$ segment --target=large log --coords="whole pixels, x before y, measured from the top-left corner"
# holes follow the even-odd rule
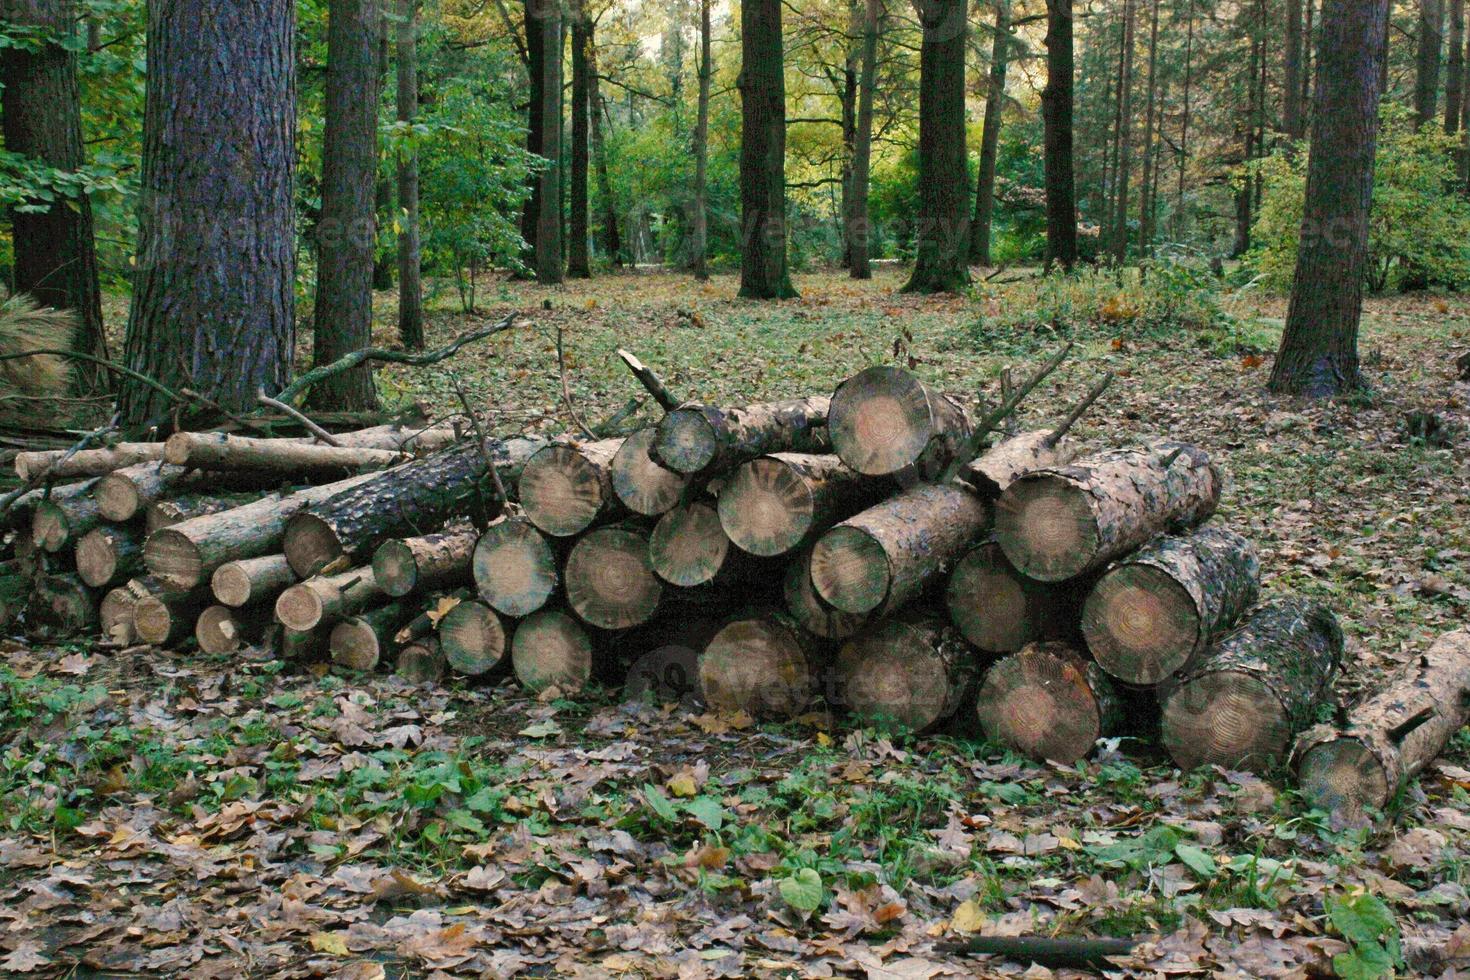
[[[631,528],[603,527],[588,533],[578,541],[568,556],[564,572],[565,593],[568,604],[585,623],[607,630],[625,629],[649,621],[658,607],[664,589],[651,567],[648,534]]]
[[[685,587],[703,586],[714,581],[725,565],[730,553],[730,540],[723,530],[716,508],[704,502],[697,501],[673,508],[660,518],[650,535],[649,552],[651,566],[658,577],[674,586]]]
[[[854,637],[842,645],[835,662],[835,701],[864,722],[895,726],[914,732],[928,731],[956,713],[979,674],[975,652],[951,625],[931,613],[900,615]]]
[[[1327,811],[1338,825],[1361,825],[1372,811],[1382,811],[1402,786],[1429,765],[1463,726],[1470,722],[1470,630],[1461,630],[1440,636],[1425,652],[1415,657],[1382,686],[1349,712],[1343,726],[1321,725],[1309,729],[1298,738],[1293,756],[1302,793],[1313,806]]]
[[[227,562],[214,571],[211,580],[211,589],[216,600],[225,606],[239,608],[273,602],[280,593],[297,582],[297,578],[283,555],[266,555],[237,561]]]
[[[289,629],[301,632],[311,631],[320,626],[327,626],[381,602],[386,597],[375,581],[371,567],[359,567],[337,574],[307,579],[286,589],[277,597],[274,609],[277,620]]]
[[[613,459],[611,475],[612,487],[619,500],[633,513],[646,516],[659,516],[678,504],[691,479],[688,475],[678,473],[659,464],[650,454],[656,435],[656,429],[651,426],[626,437]]]
[[[35,582],[34,593],[28,606],[29,612],[47,635],[57,638],[77,636],[91,632],[98,626],[98,596],[74,574],[61,573],[40,576]]]
[[[914,466],[921,478],[934,478],[950,464],[970,430],[970,421],[960,404],[926,385],[910,373],[894,367],[873,366],[840,383],[832,398],[829,425],[833,450],[855,471],[870,475],[894,474]]]
[[[1075,464],[1028,474],[1009,485],[997,504],[996,535],[1009,560],[1026,576],[1043,581],[1062,581],[1100,568],[1163,533],[1194,527],[1208,519],[1217,507],[1221,486],[1220,474],[1203,451],[1183,444],[1162,441],[1139,447],[1107,451],[1078,460]]]
[[[1218,641],[1183,677],[1163,692],[1162,741],[1179,768],[1188,770],[1207,764],[1263,772],[1286,761],[1292,738],[1312,722],[1339,669],[1344,639],[1334,614],[1316,603],[1290,597],[1259,607],[1235,631]]]
[[[68,450],[54,450],[23,452],[17,454],[14,461],[16,474],[22,483],[27,483],[44,473],[47,480],[61,480],[100,476],[118,469],[161,459],[163,455],[163,443],[135,443],[125,442],[102,448],[77,451],[67,457]]]
[[[504,665],[507,651],[507,639],[504,627],[498,615],[486,604],[470,599],[465,599],[456,604],[438,623],[438,636],[441,650],[448,664],[460,673],[470,676],[480,676],[489,673]]]
[[[725,409],[699,405],[685,405],[668,412],[658,425],[652,451],[653,459],[676,472],[689,475],[720,471],[772,452],[826,453],[832,450],[826,427],[831,398],[818,396]]]
[[[1115,678],[1134,686],[1152,686],[1188,667],[1206,649],[1213,638],[1233,627],[1255,603],[1259,595],[1260,567],[1255,547],[1240,535],[1223,528],[1207,526],[1186,535],[1161,537],[1110,568],[1092,589],[1083,607],[1081,626],[1089,648],[1099,665]]]
[[[783,577],[783,597],[787,611],[801,628],[818,637],[831,640],[844,640],[856,634],[872,619],[869,615],[848,613],[830,605],[815,591],[811,580],[810,550],[805,550],[789,562]]]
[[[202,653],[214,655],[228,653],[254,643],[260,642],[269,631],[270,625],[269,610],[261,605],[246,609],[216,604],[209,606],[200,612],[194,626],[194,636]]]
[[[998,661],[987,672],[976,699],[976,714],[983,731],[990,737],[1034,759],[1070,765],[1087,756],[1098,739],[1114,733],[1123,721],[1121,702],[1109,679],[1095,664],[1069,644],[1056,642],[1035,643]]]
[[[515,676],[522,686],[535,694],[553,686],[565,694],[572,694],[582,691],[593,677],[595,656],[592,639],[583,625],[562,610],[547,608],[532,614],[518,624],[511,642],[511,655]]]
[[[470,581],[471,557],[480,534],[473,525],[466,521],[455,523],[441,532],[409,538],[392,538],[380,544],[374,553],[371,563],[376,580],[389,597],[400,598],[420,590],[457,587]]]
[[[540,530],[557,537],[569,537],[580,533],[617,508],[619,502],[612,485],[613,460],[624,441],[620,438],[583,443],[559,443],[542,448],[527,460],[519,481],[518,498],[526,517]]]
[[[89,495],[66,498],[55,497],[41,501],[36,505],[32,521],[32,539],[43,551],[54,554],[74,545],[80,538],[103,522],[96,500]]]
[[[1077,454],[1075,446],[1064,438],[1058,439],[1053,431],[1032,431],[1013,436],[998,443],[960,471],[960,478],[987,499],[996,500],[1018,479],[1032,472],[1066,466],[1074,460]]]
[[[253,438],[219,433],[179,432],[170,437],[166,444],[164,457],[169,464],[201,470],[270,473],[280,478],[310,482],[323,479],[339,479],[346,475],[385,468],[405,461],[407,454],[394,450],[322,445],[298,440]]]
[[[717,508],[724,532],[736,546],[753,555],[771,557],[790,552],[837,521],[857,513],[881,500],[893,488],[890,484],[856,472],[834,455],[779,453],[753,460],[738,467],[720,489]]]
[[[265,499],[281,499],[285,495],[277,494],[247,496],[243,495],[217,496],[190,494],[184,496],[163,500],[156,500],[148,504],[145,511],[145,537],[163,528],[173,526],[195,518],[216,514]]]
[[[990,507],[968,488],[924,484],[885,501],[833,527],[817,540],[811,558],[812,582],[818,594],[830,604],[848,613],[882,616],[899,609],[937,579],[991,525]]]
[[[333,627],[328,637],[328,653],[335,664],[359,671],[370,671],[376,668],[391,648],[395,632],[415,615],[416,607],[409,602],[393,602],[356,616],[346,617]]]
[[[77,542],[75,553],[76,570],[82,581],[93,588],[105,588],[131,578],[142,566],[142,537],[136,529],[111,525],[105,525],[88,532]]]
[[[1005,557],[998,544],[987,540],[971,548],[954,566],[946,586],[945,599],[951,619],[969,642],[982,651],[994,654],[1013,653],[1036,641],[1065,639],[1075,631],[1080,596],[1070,583],[1061,585],[1034,581],[1018,573]]]
[[[817,643],[783,612],[773,610],[735,618],[712,639],[699,659],[699,684],[711,709],[728,713],[744,711],[759,719],[790,720],[803,712],[816,691],[816,671],[820,664]]]
[[[352,561],[366,560],[383,540],[435,531],[451,518],[473,511],[481,496],[498,510],[493,491],[485,491],[486,461],[478,446],[464,446],[416,460],[364,478],[361,482],[290,516],[285,530],[283,550],[297,574],[306,577],[345,555]],[[489,453],[502,478],[508,484],[517,479],[527,460],[546,444],[540,439],[514,439],[490,442]]]
[[[490,526],[475,545],[472,558],[472,572],[479,596],[497,612],[510,617],[528,616],[545,606],[557,589],[561,578],[555,554],[547,538],[524,518],[513,517],[501,520]]]

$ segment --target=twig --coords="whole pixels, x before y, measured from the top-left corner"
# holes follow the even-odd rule
[[[121,414],[114,414],[110,421],[105,425],[84,435],[61,456],[33,476],[22,485],[0,499],[0,515],[7,514],[19,499],[38,487],[42,482],[47,480],[52,472],[75,455],[117,428]]]
[[[455,377],[453,381],[456,392],[477,437],[477,446],[495,487],[500,503],[504,506],[509,504],[510,499],[496,467],[489,445],[489,439],[476,413],[472,407],[459,378]]]
[[[645,399],[631,398],[623,407],[603,421],[593,427],[594,432],[598,438],[608,438],[617,434],[622,424],[637,413],[644,405]]]
[[[967,465],[979,455],[986,443],[986,438],[995,428],[1016,411],[1022,401],[1065,360],[1075,345],[1070,343],[1046,362],[1029,378],[999,407],[987,415],[972,431],[961,446],[954,459],[942,475],[941,483],[949,483]]]
[[[672,411],[683,403],[671,394],[657,374],[632,353],[621,348],[616,352],[635,377],[666,412]]]
[[[1171,468],[1173,464],[1185,451],[1187,447],[1181,446],[1174,450],[1160,461],[1162,469],[1166,471]]]
[[[1112,371],[1108,371],[1064,420],[1043,441],[1048,448],[1054,447],[1108,388],[1115,376]]]
[[[570,417],[586,438],[595,439],[596,437],[581,418],[577,411],[571,396],[569,381],[565,363],[563,344],[563,330],[559,325],[556,329],[556,349],[562,396],[565,407]]]
[[[342,443],[303,413],[289,405],[265,394],[264,389],[258,389],[257,400],[260,404],[280,411],[300,422],[317,440],[330,446],[341,447]]]

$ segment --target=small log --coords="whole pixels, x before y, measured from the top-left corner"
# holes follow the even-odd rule
[[[945,598],[951,619],[969,642],[982,651],[994,654],[1013,653],[1038,640],[1067,639],[1076,623],[1078,596],[1073,588],[1029,580],[1015,570],[996,543],[988,541],[974,546],[956,563],[947,583]]]
[[[619,438],[583,443],[560,443],[548,446],[535,453],[526,463],[519,482],[518,497],[526,517],[540,530],[557,537],[569,537],[578,534],[615,509],[618,503],[612,484],[613,461],[624,440]]]
[[[979,672],[975,652],[952,626],[931,613],[905,614],[862,632],[843,645],[836,659],[834,700],[866,723],[890,724],[915,733],[930,730],[954,714],[971,691]]]
[[[651,567],[659,578],[673,585],[686,588],[706,585],[713,582],[724,566],[730,553],[730,541],[723,529],[716,509],[703,501],[673,508],[662,516],[653,529],[649,541],[649,554]]]
[[[75,562],[78,575],[87,585],[96,588],[107,588],[131,577],[142,568],[142,536],[134,529],[109,525],[89,531],[76,543]]]
[[[288,628],[300,632],[311,631],[320,626],[327,626],[380,602],[385,596],[376,582],[370,567],[359,567],[338,574],[307,579],[286,589],[278,596],[274,607],[277,620]]]
[[[376,580],[389,597],[400,598],[420,590],[457,587],[470,581],[471,557],[480,532],[469,522],[459,522],[438,533],[408,538],[392,538],[380,544],[374,553],[371,563]]]
[[[455,605],[438,623],[438,636],[441,650],[448,664],[459,672],[468,676],[480,676],[491,672],[503,665],[507,651],[507,639],[504,627],[498,615],[486,604],[467,598]]]
[[[717,507],[724,532],[736,546],[751,554],[768,557],[786,554],[842,518],[851,516],[880,501],[893,487],[852,470],[835,455],[777,453],[748,462],[738,467],[720,489]]]
[[[288,439],[264,439],[213,432],[204,433],[180,432],[171,436],[166,443],[164,457],[168,463],[200,470],[270,473],[280,478],[308,482],[338,479],[350,474],[383,469],[405,461],[406,455],[397,451],[372,448],[338,447]]]
[[[356,616],[347,617],[333,627],[329,635],[328,650],[332,661],[337,665],[360,671],[373,671],[391,648],[395,632],[415,615],[415,608],[411,603],[393,602]]]
[[[849,613],[881,616],[895,611],[917,596],[990,527],[990,507],[974,493],[957,485],[920,485],[835,526],[816,541],[811,558],[812,582],[818,594],[831,605]]]
[[[1255,603],[1259,595],[1260,567],[1255,547],[1242,536],[1223,528],[1206,526],[1184,536],[1160,538],[1109,569],[1094,586],[1083,607],[1081,626],[1089,648],[1101,667],[1117,679],[1134,686],[1154,686],[1176,672],[1185,671],[1215,637],[1233,627]]]
[[[154,501],[148,504],[145,511],[145,527],[147,536],[163,528],[173,526],[195,518],[216,514],[265,499],[282,499],[282,495],[274,494],[250,496],[234,495],[225,497],[193,494],[170,499]]]
[[[297,578],[283,555],[267,555],[254,558],[228,562],[216,569],[211,579],[211,589],[216,600],[225,606],[239,608],[271,602],[283,591],[296,583]]]
[[[287,661],[305,662],[317,660],[325,651],[329,632],[323,629],[298,631],[280,625],[275,634],[276,646],[280,659]]]
[[[659,464],[650,454],[656,435],[656,429],[651,427],[638,431],[624,440],[612,461],[611,480],[613,491],[628,510],[636,514],[652,517],[662,515],[678,504],[692,477],[678,473]]]
[[[691,475],[724,470],[751,459],[774,452],[826,453],[832,448],[827,432],[827,420],[831,399],[819,396],[759,404],[725,410],[699,405],[685,405],[668,412],[658,425],[652,452],[654,459],[676,472]]]
[[[1290,597],[1259,607],[1232,633],[1221,639],[1184,677],[1162,692],[1162,741],[1177,765],[1185,771],[1208,764],[1262,772],[1286,760],[1293,736],[1311,724],[1339,669],[1344,642],[1336,617],[1321,605]]]
[[[794,718],[806,708],[816,691],[815,672],[819,664],[817,643],[784,613],[775,610],[738,617],[721,629],[706,647],[699,660],[699,683],[712,710],[729,713],[742,710],[757,718],[782,721]]]
[[[857,634],[871,619],[868,615],[847,613],[832,606],[817,594],[811,580],[810,551],[806,550],[789,562],[783,577],[783,596],[787,612],[806,631],[823,639],[842,640]]]
[[[99,478],[92,491],[104,519],[119,523],[130,521],[161,501],[200,498],[219,497],[226,493],[251,493],[256,500],[262,492],[276,488],[283,481],[273,476],[250,472],[227,474],[213,473],[160,463],[145,463],[112,472]],[[237,504],[250,502],[242,499]]]
[[[1294,754],[1297,773],[1303,795],[1314,806],[1328,811],[1339,825],[1359,825],[1366,821],[1369,811],[1382,811],[1399,789],[1438,757],[1453,736],[1470,721],[1470,631],[1461,630],[1443,635],[1349,713],[1342,726],[1320,725],[1307,730],[1297,741]]]
[[[448,667],[437,638],[427,637],[404,644],[397,652],[394,673],[407,682],[416,685],[438,684],[442,680]]]
[[[565,612],[558,609],[543,609],[522,620],[516,629],[511,644],[511,656],[515,676],[522,686],[535,694],[553,686],[567,695],[582,691],[592,678],[595,662],[592,640],[584,626]]]
[[[459,434],[452,423],[437,423],[429,426],[394,423],[345,432],[335,433],[333,437],[340,446],[364,449],[375,449],[424,455],[445,449],[459,441]]]
[[[192,636],[203,605],[202,598],[197,593],[188,595],[167,594],[163,595],[153,594],[144,595],[137,599],[133,612],[134,627],[139,641],[159,647],[171,647]]]
[[[99,604],[98,615],[101,637],[123,646],[135,644],[137,637],[133,621],[134,610],[138,597],[125,585],[112,588],[104,595]]]
[[[1009,485],[997,504],[996,535],[1008,558],[1023,574],[1040,581],[1059,582],[1098,569],[1163,533],[1194,527],[1208,519],[1217,507],[1221,486],[1220,474],[1203,451],[1179,443],[1157,442],[1145,446],[1104,452],[1078,460],[1075,464],[1028,474]]]
[[[23,484],[44,475],[44,479],[59,480],[102,476],[115,470],[162,459],[163,443],[132,443],[124,442],[103,448],[80,450],[67,458],[68,450],[50,450],[17,453],[14,462],[16,474]]]
[[[970,431],[970,420],[958,403],[929,387],[909,372],[893,367],[873,366],[843,381],[833,393],[829,425],[833,449],[852,470],[869,475],[887,475],[914,467],[922,478],[934,478],[948,466]]]
[[[28,606],[30,613],[41,626],[44,634],[57,638],[77,636],[95,631],[98,624],[98,599],[95,593],[74,574],[52,574],[39,577],[35,582],[33,596]]]
[[[564,576],[567,603],[585,623],[607,630],[621,630],[647,622],[657,610],[663,589],[651,566],[648,534],[630,528],[604,527],[590,532],[579,540],[568,555]]]
[[[228,653],[261,640],[271,625],[266,607],[258,606],[246,609],[215,604],[201,611],[195,623],[194,636],[202,653],[214,655]]]
[[[97,482],[95,478],[77,482],[33,489],[18,497],[6,512],[0,515],[0,527],[15,529],[24,529],[28,535],[32,530],[36,508],[44,500],[51,500],[59,503],[90,496]]]
[[[1109,958],[1127,956],[1140,943],[1138,939],[1104,937],[1100,938],[1050,936],[972,936],[963,942],[939,947],[945,951],[963,952],[973,956],[994,956],[1020,964],[1033,963],[1044,967],[1092,970],[1107,970],[1117,967]]]
[[[544,607],[558,588],[560,577],[556,556],[547,538],[527,520],[518,517],[504,519],[490,526],[475,545],[472,560],[472,572],[479,596],[496,611],[507,616],[522,618]]]
[[[33,541],[44,551],[54,554],[77,542],[87,533],[103,523],[96,500],[88,496],[78,496],[67,499],[54,498],[42,501],[36,505],[32,522]]]
[[[617,354],[634,376],[652,396],[657,404],[667,412],[676,409],[682,401],[671,394],[657,374],[634,355],[625,349],[619,348]]]
[[[1016,480],[1032,472],[1066,466],[1076,457],[1076,448],[1067,440],[1052,441],[1053,431],[1034,431],[1020,434],[1000,442],[961,470],[958,476],[985,499],[996,500]]]
[[[987,672],[976,699],[977,718],[986,735],[1033,759],[1071,765],[1089,754],[1097,740],[1114,733],[1124,720],[1120,698],[1103,671],[1068,643],[1046,642],[1033,644],[996,662]]]

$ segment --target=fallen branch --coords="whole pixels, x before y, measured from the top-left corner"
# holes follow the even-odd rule
[[[454,378],[454,387],[476,436],[476,445],[495,487],[499,502],[502,507],[510,503],[510,498],[500,476],[490,449],[488,436],[470,402],[459,379]],[[490,508],[485,508],[486,513],[490,514]]]
[[[616,352],[634,376],[665,411],[672,411],[683,403],[669,392],[661,379],[637,357],[625,349],[620,349]]]
[[[302,424],[317,440],[330,446],[341,447],[341,442],[303,413],[286,403],[265,394],[264,389],[259,389],[257,396],[257,401],[264,406],[276,409],[291,417]]]
[[[556,332],[556,349],[562,397],[567,411],[572,420],[586,438],[595,439],[595,435],[581,418],[572,399],[565,361],[563,342],[563,329],[558,325]]]
[[[1048,448],[1055,447],[1066,435],[1076,423],[1107,389],[1115,377],[1114,373],[1109,370],[1088,393],[1073,411],[1047,436],[1045,443]]]
[[[963,943],[948,944],[940,948],[948,952],[959,952],[974,956],[999,956],[1016,963],[1033,963],[1047,967],[1082,968],[1108,966],[1108,958],[1128,955],[1140,940],[1116,938],[1084,938],[1029,936],[975,936]]]

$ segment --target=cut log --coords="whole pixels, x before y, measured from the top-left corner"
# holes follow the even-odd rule
[[[97,482],[96,478],[49,487],[43,486],[21,495],[0,518],[0,526],[13,529],[23,529],[27,534],[31,533],[36,509],[41,502],[48,499],[59,502],[90,496]]]
[[[125,585],[110,589],[100,601],[98,613],[100,632],[103,638],[122,646],[132,645],[137,639],[132,613],[139,597]]]
[[[274,494],[247,496],[243,495],[217,496],[191,494],[171,499],[154,501],[148,504],[145,511],[145,527],[147,536],[163,528],[173,526],[195,518],[221,513],[266,499],[282,500],[284,495]]]
[[[1286,760],[1293,736],[1311,724],[1339,669],[1345,639],[1334,615],[1321,605],[1295,598],[1276,601],[1258,608],[1232,633],[1223,638],[1178,682],[1172,682],[1163,694],[1162,741],[1177,765],[1187,771],[1206,764],[1262,772]]]
[[[1098,569],[1162,534],[1190,528],[1207,520],[1216,511],[1221,487],[1221,476],[1204,451],[1178,443],[1157,442],[1141,447],[1108,451],[1081,459],[1073,465],[1032,473],[1011,483],[997,504],[996,535],[1007,557],[1020,572],[1039,581],[1059,582]]]
[[[1070,586],[1035,582],[1017,572],[995,542],[987,541],[973,547],[955,565],[946,587],[946,603],[951,619],[969,642],[982,651],[994,654],[1013,653],[1036,641],[1066,639],[1075,629],[1080,595]]]
[[[702,501],[676,507],[662,516],[655,526],[649,540],[649,554],[651,566],[660,579],[678,587],[697,587],[713,582],[724,566],[730,553],[730,541],[723,529],[716,508]]]
[[[280,593],[297,582],[297,578],[283,555],[268,555],[228,562],[216,569],[211,579],[211,588],[216,601],[234,609],[273,602]]]
[[[43,474],[48,481],[102,476],[115,470],[162,459],[163,443],[119,443],[105,448],[82,450],[67,456],[68,450],[53,450],[17,453],[14,462],[15,470],[21,483],[27,483]]]
[[[397,602],[384,605],[365,613],[347,618],[336,624],[329,633],[328,648],[330,657],[335,664],[355,670],[370,671],[375,669],[391,648],[395,632],[416,614],[415,605],[405,602]]]
[[[335,433],[333,439],[342,446],[355,448],[387,450],[424,455],[442,450],[459,441],[459,434],[452,423],[437,423],[429,426],[396,424],[381,425],[348,432]]]
[[[774,452],[824,453],[832,451],[826,428],[831,399],[819,396],[766,403],[725,410],[699,405],[682,406],[667,413],[658,425],[652,451],[654,459],[678,473],[691,475],[725,470],[745,461]]]
[[[691,477],[670,470],[653,459],[651,452],[657,429],[651,427],[638,431],[624,440],[613,460],[611,475],[613,490],[624,506],[633,513],[646,516],[660,516],[678,504],[690,481]]]
[[[559,586],[560,574],[556,557],[548,540],[525,518],[507,518],[490,526],[475,545],[472,561],[473,576],[480,598],[501,614],[513,617],[527,616],[544,607]]]
[[[521,685],[531,692],[539,692],[554,686],[565,694],[574,694],[584,689],[593,676],[594,654],[592,640],[584,626],[565,612],[558,609],[544,609],[527,617],[517,627],[511,643],[514,674]]]
[[[1255,603],[1259,595],[1260,567],[1255,547],[1243,537],[1227,529],[1207,526],[1184,536],[1160,538],[1109,569],[1095,585],[1083,606],[1082,629],[1089,648],[1101,667],[1117,679],[1134,686],[1154,686],[1178,671],[1185,671],[1215,637],[1233,627]]]
[[[395,665],[395,674],[407,682],[416,685],[438,684],[443,678],[447,669],[447,663],[442,653],[437,639],[432,636],[406,643],[398,650]]]
[[[481,498],[489,504],[485,510],[499,510],[493,491],[481,493],[488,471],[479,447],[463,446],[365,477],[357,484],[292,515],[286,527],[283,550],[298,576],[309,576],[345,554],[351,561],[366,560],[377,546],[389,538],[415,535],[438,529],[448,520],[475,511]],[[530,457],[546,444],[540,439],[513,439],[490,444],[491,456],[505,483],[513,482]]]
[[[383,469],[406,461],[406,454],[392,450],[371,448],[337,447],[296,440],[251,438],[220,433],[179,432],[168,438],[164,457],[170,464],[202,470],[270,473],[280,478],[308,482],[337,479],[350,474]]]
[[[323,629],[303,631],[293,630],[281,625],[275,633],[277,649],[281,660],[301,662],[316,661],[325,651],[328,638],[328,631]]]
[[[880,501],[893,486],[856,472],[834,455],[779,453],[753,460],[738,467],[719,490],[718,509],[721,525],[732,543],[752,555],[771,557],[792,551],[834,523]]]
[[[844,640],[856,634],[871,620],[868,615],[847,613],[830,605],[816,593],[811,580],[810,551],[806,550],[789,562],[783,577],[783,596],[787,611],[801,628],[814,635],[829,640]]]
[[[470,582],[471,557],[480,532],[469,522],[459,522],[439,533],[407,538],[392,538],[378,545],[371,562],[376,580],[389,597],[400,598],[419,590],[456,587]]]
[[[75,562],[78,575],[84,583],[95,588],[105,588],[126,580],[136,574],[142,567],[142,536],[134,529],[107,524],[88,532],[76,543]]]
[[[604,527],[590,532],[580,539],[568,556],[564,574],[566,596],[569,606],[588,624],[607,630],[621,630],[646,622],[653,617],[664,589],[651,567],[648,534],[630,528]]]
[[[307,579],[286,589],[278,596],[274,607],[277,620],[288,628],[300,632],[313,630],[320,626],[327,626],[382,601],[384,594],[376,582],[370,567],[359,567],[338,574]]]
[[[272,476],[250,472],[229,474],[210,473],[166,464],[145,463],[112,472],[99,478],[92,491],[104,519],[122,523],[133,519],[160,501],[182,499],[188,495],[218,497],[226,493],[250,492],[257,500],[261,492],[276,488],[282,481]]]
[[[162,595],[152,594],[140,596],[133,609],[134,628],[140,641],[159,647],[172,647],[192,636],[203,605],[203,598],[196,593],[188,595]]]
[[[486,604],[467,598],[455,605],[438,623],[438,636],[441,650],[448,664],[460,673],[470,676],[479,676],[489,673],[502,666],[506,659],[507,637],[499,616]]]
[[[834,701],[866,723],[895,726],[915,733],[930,730],[954,714],[972,691],[979,670],[975,653],[955,628],[934,614],[922,613],[893,618],[845,642],[836,658]]]
[[[649,702],[657,704],[678,704],[693,708],[703,705],[703,693],[699,684],[699,651],[683,645],[670,645],[649,651],[635,661],[624,676],[623,702]]]
[[[1018,479],[1032,472],[1066,466],[1076,457],[1076,450],[1072,443],[1064,439],[1053,442],[1053,433],[1049,431],[1033,431],[1019,434],[998,443],[960,471],[960,478],[988,500],[995,500]]]
[[[1000,660],[987,671],[976,700],[976,715],[983,730],[989,737],[1033,759],[1070,765],[1087,756],[1098,739],[1114,733],[1124,720],[1120,698],[1105,674],[1073,646],[1065,643],[1035,643]]]
[[[971,491],[959,486],[920,485],[835,526],[816,541],[811,558],[812,583],[818,594],[831,605],[848,613],[882,615],[892,613],[920,594],[990,528],[990,507]]]
[[[817,643],[783,612],[771,611],[738,617],[722,628],[702,653],[699,662],[700,686],[711,709],[728,713],[742,710],[759,719],[790,720],[803,712],[816,691],[816,670],[819,665]]]
[[[195,623],[194,636],[202,653],[217,655],[227,653],[261,641],[269,631],[270,624],[269,611],[266,607],[258,606],[248,609],[233,608],[225,605],[211,605],[201,611]]]
[[[44,551],[54,554],[76,543],[81,537],[101,524],[102,520],[96,500],[89,496],[78,496],[68,499],[54,498],[37,503],[32,521],[33,541]]]
[[[970,430],[970,421],[959,404],[923,383],[911,373],[894,367],[872,366],[839,384],[831,400],[830,430],[833,449],[856,472],[871,475],[894,474],[914,466],[922,478],[934,478],[949,464]]]
[[[1301,791],[1311,805],[1327,811],[1338,825],[1361,825],[1372,811],[1382,811],[1402,786],[1428,766],[1443,751],[1452,737],[1470,721],[1470,631],[1461,630],[1440,636],[1427,651],[1411,660],[1379,689],[1347,714],[1344,726],[1319,725],[1307,730],[1297,741],[1294,755]]]
[[[74,574],[49,574],[36,579],[33,598],[29,604],[30,614],[41,627],[44,634],[56,638],[79,636],[97,630],[99,597]]]
[[[620,438],[584,443],[560,443],[542,448],[527,461],[519,481],[518,497],[526,517],[540,530],[557,537],[569,537],[578,534],[615,509],[619,503],[612,484],[613,461],[624,440]]]

